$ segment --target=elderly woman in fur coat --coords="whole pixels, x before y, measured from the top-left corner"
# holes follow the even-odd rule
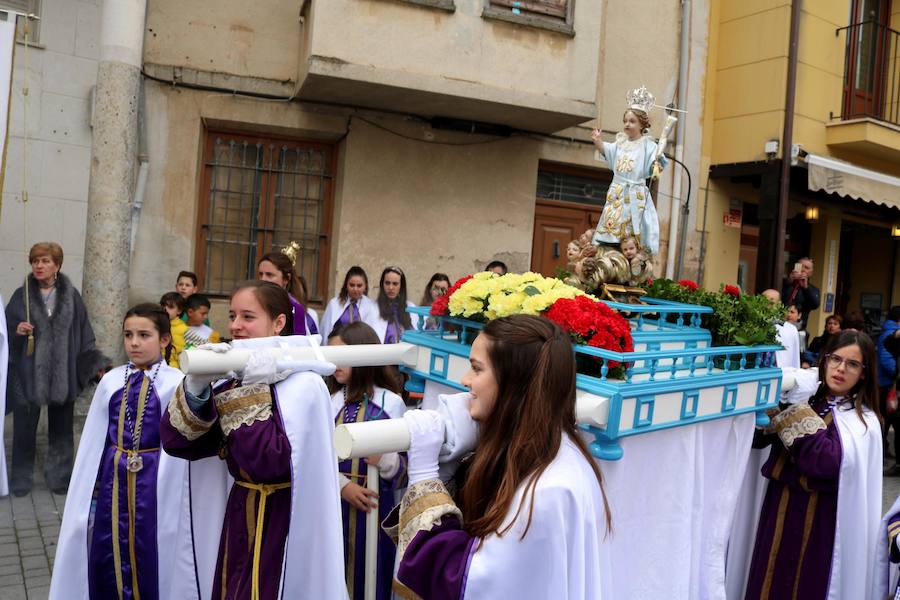
[[[110,360],[95,348],[95,339],[82,298],[69,279],[59,272],[63,262],[63,250],[57,243],[45,242],[34,245],[28,253],[32,271],[25,284],[14,292],[6,309],[10,360],[7,384],[7,405],[14,411],[12,467],[9,487],[15,496],[28,494],[32,488],[37,426],[42,406],[47,406],[49,446],[44,468],[47,485],[53,492],[62,494],[67,491],[73,460],[73,410],[76,397],[89,382],[101,376],[110,365]]]

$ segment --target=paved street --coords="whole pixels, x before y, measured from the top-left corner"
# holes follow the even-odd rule
[[[50,577],[65,499],[65,495],[55,495],[50,492],[43,480],[42,469],[38,467],[35,474],[35,485],[32,494],[21,498],[8,497],[0,498],[0,600],[44,600],[48,597]],[[891,477],[884,480],[883,506],[885,511],[900,493],[900,477]],[[41,465],[46,447],[46,424],[42,416],[38,441],[38,464]],[[76,420],[78,434],[86,412],[90,393],[80,399],[76,409]],[[12,415],[8,415],[5,424],[5,443],[8,460],[11,454]]]

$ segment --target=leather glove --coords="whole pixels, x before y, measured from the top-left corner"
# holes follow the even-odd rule
[[[427,410],[410,410],[404,414],[410,433],[410,447],[408,453],[408,472],[410,485],[430,479],[438,479],[438,457],[445,438],[445,428],[443,420],[437,411]]]
[[[265,383],[270,385],[280,382],[296,372],[309,371],[325,376],[333,374],[335,367],[332,363],[321,361],[295,360],[288,357],[280,357],[269,349],[261,348],[252,352],[244,369],[242,379],[243,384]]]

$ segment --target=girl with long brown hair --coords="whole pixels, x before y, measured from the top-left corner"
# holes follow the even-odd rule
[[[292,305],[293,317],[293,324],[292,333],[298,335],[314,334],[318,333],[317,321],[306,307],[308,300],[305,287],[301,279],[296,272],[294,264],[288,256],[281,252],[272,251],[262,256],[259,260],[257,266],[257,278],[263,281],[268,281],[280,286],[286,290]]]
[[[490,321],[471,346],[470,369],[461,382],[471,390],[469,414],[480,426],[479,441],[456,503],[438,478],[438,454],[444,438],[444,425],[436,412],[419,410],[406,412],[411,438],[408,467],[410,487],[386,524],[397,537],[401,559],[397,576],[400,586],[428,599],[533,598],[587,599],[599,597],[601,581],[609,575],[603,540],[611,525],[600,471],[577,430],[575,416],[575,363],[570,339],[557,325],[544,318],[522,315]]]

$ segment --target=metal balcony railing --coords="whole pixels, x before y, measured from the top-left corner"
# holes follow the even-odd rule
[[[836,36],[845,31],[846,40],[842,108],[841,118],[845,120],[868,117],[900,126],[900,33],[883,24],[873,21],[866,21],[837,29]]]

